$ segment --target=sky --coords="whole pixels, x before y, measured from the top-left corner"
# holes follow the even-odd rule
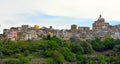
[[[100,14],[101,14],[104,19],[105,17],[106,22],[108,22],[112,25],[120,24],[120,4],[120,0],[0,0],[0,33],[2,33],[2,30],[5,29],[9,29],[11,27],[20,27],[22,25],[28,25],[32,26],[36,25],[40,25],[40,27],[47,26],[45,27],[53,26],[53,28],[58,29],[70,29],[70,25],[75,24],[79,26],[87,26],[92,28],[92,23],[96,20],[97,20]]]

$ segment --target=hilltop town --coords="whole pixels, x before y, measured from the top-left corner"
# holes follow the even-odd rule
[[[92,24],[92,29],[90,29],[90,27],[85,26],[83,27],[75,25],[76,24],[71,25],[71,29],[64,29],[60,30],[58,29],[54,29],[51,25],[49,28],[45,27],[41,27],[41,29],[39,25],[34,25],[34,27],[32,27],[28,25],[23,25],[20,27],[12,27],[9,29],[4,29],[3,32],[2,37],[0,37],[1,41],[0,39],[0,64],[119,64],[120,62],[120,24],[118,25],[111,25],[105,21],[105,19],[100,15],[98,19]]]
[[[90,40],[95,38],[97,37],[103,39],[105,39],[107,37],[112,37],[114,39],[120,39],[120,24],[116,25],[113,26],[106,22],[104,18],[103,19],[101,14],[98,19],[95,21],[94,22],[92,25],[92,29],[89,28],[91,27],[84,26],[86,27],[81,27],[80,25],[80,27],[76,25],[75,24],[71,25],[71,29],[61,29],[63,30],[54,29],[51,25],[49,28],[45,27],[41,27],[41,29],[39,25],[35,25],[34,27],[30,27],[29,25],[23,25],[20,27],[12,27],[9,29],[4,29],[3,32],[3,37],[1,37],[1,39],[5,38],[11,40],[37,40],[44,39],[44,38],[48,36],[46,35],[50,35],[50,37],[51,37],[55,36],[63,40],[70,40],[72,38],[76,38],[82,40],[90,39]]]

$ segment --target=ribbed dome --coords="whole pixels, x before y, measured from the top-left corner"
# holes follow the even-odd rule
[[[38,25],[34,25],[34,29],[37,30],[41,29],[40,28],[40,26]]]

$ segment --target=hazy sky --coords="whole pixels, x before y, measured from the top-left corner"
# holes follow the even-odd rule
[[[77,24],[79,26],[89,26],[91,27],[93,22],[98,19],[99,15],[102,14],[102,17],[105,18],[106,22],[108,22],[113,25],[118,24],[120,24],[120,0],[0,0],[0,20],[1,28],[0,32],[2,32],[2,29],[5,28],[9,28],[13,26],[18,27],[16,26],[21,26],[23,24],[27,24],[33,26],[35,24],[37,24],[41,26],[45,26],[48,27],[52,25],[55,28],[62,29],[69,29],[71,24]]]

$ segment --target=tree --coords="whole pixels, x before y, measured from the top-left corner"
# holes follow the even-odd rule
[[[82,53],[86,54],[90,54],[94,53],[94,51],[90,43],[89,43],[85,41],[83,42],[80,43],[80,44],[82,47],[84,52]]]
[[[105,48],[106,50],[111,49],[113,48],[114,44],[114,39],[110,37],[106,37],[108,38],[105,38],[104,42]]]
[[[26,51],[25,49],[24,56],[29,56],[30,54],[30,53],[27,49]]]
[[[88,61],[86,56],[81,56],[81,59],[76,63],[79,64],[88,64]]]
[[[20,64],[20,61],[16,60],[9,60],[4,63],[6,64]]]
[[[109,64],[104,60],[106,60],[104,56],[103,55],[99,55],[98,58],[98,64]]]
[[[48,35],[47,36],[47,40],[51,40],[51,38],[50,34]]]
[[[80,44],[72,43],[71,46],[72,52],[77,53],[83,53],[84,51]]]
[[[92,46],[95,51],[104,51],[105,47],[104,42],[103,43],[100,39],[96,38],[96,39],[90,42]]]
[[[78,61],[79,61],[83,60],[84,56],[81,54],[76,54],[76,57]]]
[[[66,47],[63,47],[62,50],[62,52],[61,52],[64,56],[66,60],[71,62],[75,60],[75,54],[71,52],[71,50]]]
[[[0,50],[0,61],[2,61],[3,54]]]
[[[48,58],[46,64],[55,64],[54,61],[54,59],[52,58]]]
[[[3,55],[2,51],[0,51],[0,59],[2,59]]]
[[[120,53],[120,43],[119,45],[114,45],[116,46],[112,49],[117,53]]]
[[[21,64],[30,64],[29,61],[29,59],[24,57],[21,55],[20,57],[19,55],[19,60]]]
[[[53,50],[52,56],[55,62],[55,64],[64,64],[64,57],[61,53],[56,50],[54,52]]]
[[[95,60],[90,60],[89,64],[96,64]]]

